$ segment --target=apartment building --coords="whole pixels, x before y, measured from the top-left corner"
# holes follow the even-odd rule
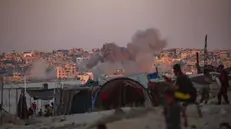
[[[74,78],[76,74],[76,65],[74,64],[65,64],[67,65],[57,67],[56,70],[56,74],[57,78],[61,78],[62,79],[67,78],[65,79],[70,78]]]
[[[23,77],[20,73],[16,72],[13,73],[13,79],[12,77],[13,81],[19,82],[23,81]]]

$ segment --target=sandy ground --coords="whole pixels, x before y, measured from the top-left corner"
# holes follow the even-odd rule
[[[28,126],[23,126],[24,122],[15,119],[16,123],[11,121],[11,124],[5,120],[7,124],[3,124],[0,129],[85,129],[94,128],[99,123],[107,123],[108,129],[165,129],[164,119],[162,113],[162,107],[156,108],[135,108],[137,109],[131,108],[124,108],[124,113],[117,112],[113,111],[109,111],[89,113],[72,115],[47,118],[34,118],[26,122],[32,124]],[[215,103],[216,100],[212,100],[210,104],[202,106],[203,118],[198,118],[196,108],[194,105],[188,107],[187,113],[189,121],[189,125],[188,129],[194,125],[199,129],[217,129],[221,122],[226,122],[231,124],[231,105],[220,105],[222,106],[211,104],[211,103]],[[229,97],[231,98],[231,93],[229,93]]]

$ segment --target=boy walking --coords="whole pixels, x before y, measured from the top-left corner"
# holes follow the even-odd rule
[[[181,113],[183,118],[184,124],[184,126],[187,127],[188,125],[187,117],[185,112],[185,108],[184,108],[175,100],[174,91],[175,90],[169,89],[165,92],[165,95],[164,96],[166,103],[164,107],[164,112],[163,112],[165,117],[166,127],[166,129],[181,129]]]

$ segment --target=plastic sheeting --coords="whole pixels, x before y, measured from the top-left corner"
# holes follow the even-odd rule
[[[38,90],[27,90],[26,92],[32,97],[36,100],[38,99],[45,100],[52,100],[54,97],[54,89],[42,89]]]

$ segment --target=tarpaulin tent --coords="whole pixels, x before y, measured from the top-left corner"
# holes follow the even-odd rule
[[[147,75],[149,79],[155,79],[159,78],[159,77],[158,73],[154,72],[156,73],[150,73]]]
[[[144,105],[145,100],[149,99],[150,98],[146,98],[145,94],[147,93],[143,85],[142,85],[138,82],[132,79],[124,77],[119,77],[121,78],[116,78],[108,81],[102,85],[98,94],[98,97],[96,98],[96,102],[95,104],[96,108],[110,109],[112,108],[128,106],[128,105],[133,106],[140,106]]]
[[[30,95],[28,96],[30,96],[34,98],[34,100],[40,99],[43,100],[52,100],[54,97],[54,89],[29,89],[25,91]]]
[[[94,89],[87,87],[77,87],[75,88],[71,87],[73,88],[60,89],[60,90],[56,92],[55,96],[56,104],[59,105],[59,109],[58,114],[62,114],[65,115],[70,114],[83,113],[87,112],[91,109],[92,103],[92,90],[94,90]]]

